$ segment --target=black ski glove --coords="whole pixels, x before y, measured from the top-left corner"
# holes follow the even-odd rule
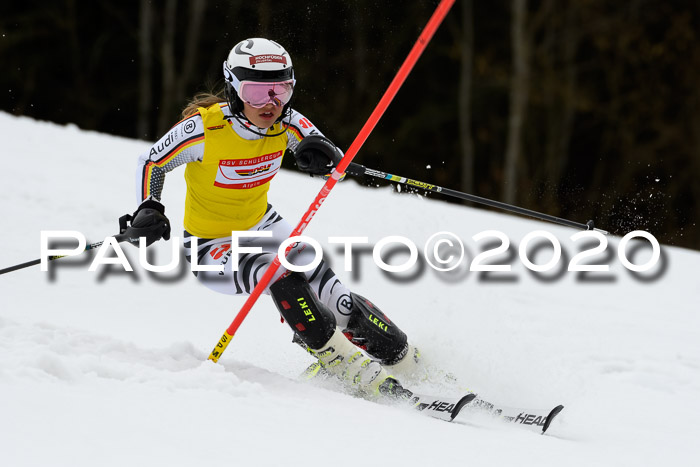
[[[139,246],[139,237],[145,237],[148,246],[161,239],[169,240],[171,229],[169,220],[164,214],[165,207],[157,201],[150,199],[146,199],[132,215],[126,214],[119,219],[120,229],[120,233],[127,237],[127,241],[134,245]],[[126,225],[128,221],[131,221],[130,225]]]
[[[317,135],[312,135],[306,137],[301,141],[293,152],[298,167],[301,171],[309,173],[313,175],[325,175],[330,173],[334,167],[336,167],[342,158],[342,154],[338,148],[328,139],[323,136]]]

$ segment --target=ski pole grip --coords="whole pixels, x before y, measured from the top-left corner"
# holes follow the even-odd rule
[[[127,235],[121,233],[114,236],[115,240],[119,243],[121,243],[129,240]]]
[[[367,169],[363,165],[352,162],[347,166],[346,172],[350,175],[357,176],[361,176],[365,174]]]

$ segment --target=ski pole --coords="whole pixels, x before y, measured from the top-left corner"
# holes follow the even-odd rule
[[[346,173],[353,176],[359,176],[366,175],[391,181],[432,192],[439,193],[477,203],[494,207],[538,219],[570,227],[587,230],[595,230],[607,235],[610,232],[596,228],[592,219],[585,224],[557,217],[482,197],[445,188],[435,185],[395,175],[369,168],[359,164],[350,163]]]
[[[41,263],[41,259],[42,258],[19,264],[0,270],[0,275],[21,269],[37,265]],[[86,246],[84,250],[78,254],[78,255],[90,250],[96,249],[100,247],[105,241],[101,241],[99,242],[93,243]],[[48,256],[46,260],[51,261],[65,257],[69,255],[58,255],[60,256]],[[127,238],[122,235],[118,235],[114,237],[118,242],[124,242]],[[71,256],[77,256],[75,255],[70,255]]]
[[[455,0],[442,0],[436,9],[405,60],[374,110],[341,160],[291,234],[289,238],[301,235],[346,169],[377,123],[396,94],[435,32],[450,9]],[[217,362],[247,315],[280,266],[280,259],[278,255],[270,264],[231,324],[224,333],[210,355],[209,360]],[[285,252],[285,257],[289,252],[291,246]]]

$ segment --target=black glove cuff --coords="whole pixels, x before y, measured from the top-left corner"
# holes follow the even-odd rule
[[[304,138],[297,146],[294,151],[294,157],[300,170],[315,174],[327,174],[341,161],[342,157],[340,150],[326,137],[318,135],[311,135]]]
[[[133,217],[135,217],[138,212],[144,209],[153,209],[159,212],[164,215],[165,209],[164,205],[157,201],[153,199],[147,199],[143,201],[134,214]]]

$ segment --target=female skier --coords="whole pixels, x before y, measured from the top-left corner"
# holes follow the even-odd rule
[[[121,218],[122,231],[131,238],[146,237],[148,245],[162,238],[170,239],[170,225],[160,200],[166,172],[185,164],[186,194],[184,224],[184,244],[189,262],[194,254],[200,266],[215,266],[220,269],[194,272],[200,282],[217,292],[235,295],[250,293],[276,254],[280,243],[289,237],[293,229],[267,201],[269,183],[278,172],[284,153],[292,153],[300,170],[315,175],[328,175],[342,158],[341,152],[305,117],[289,106],[296,82],[290,55],[282,46],[268,39],[252,38],[241,41],[230,52],[223,66],[225,97],[208,94],[196,96],[183,112],[183,119],[138,159],[137,184],[139,206],[133,215]],[[363,393],[400,395],[401,387],[391,375],[409,375],[415,371],[419,353],[407,340],[406,335],[367,299],[350,291],[323,260],[313,271],[290,274],[280,269],[267,290],[282,316],[294,331],[294,339],[318,359],[319,365],[314,366],[340,378]],[[297,243],[286,258],[294,265],[308,265],[316,254],[304,243]],[[259,247],[259,252],[240,255],[236,269],[229,260],[233,234],[241,247]]]

